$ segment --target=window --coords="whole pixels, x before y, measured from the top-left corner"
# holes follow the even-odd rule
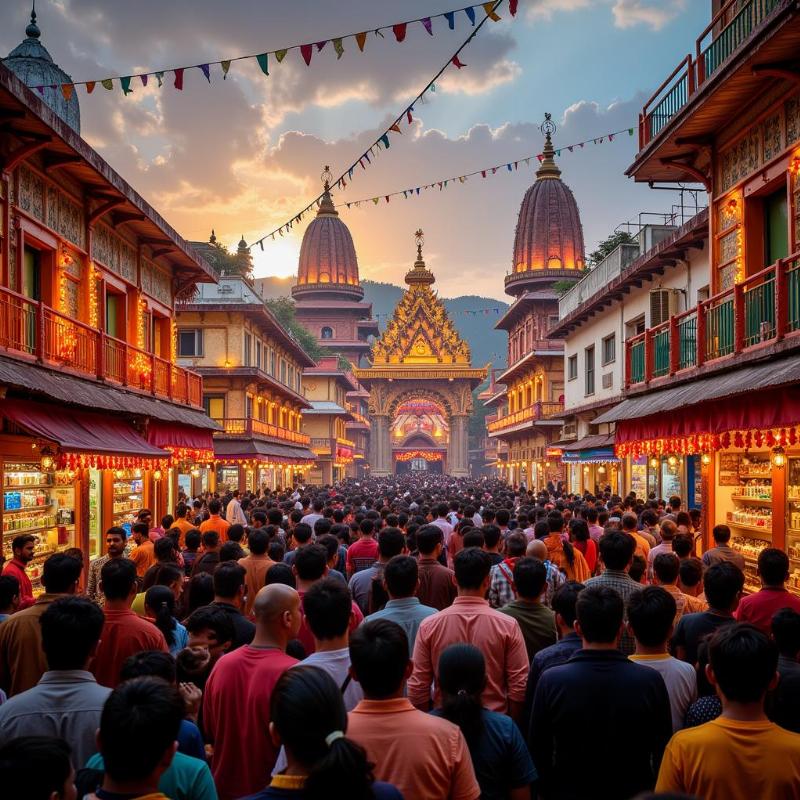
[[[250,419],[254,418],[253,409],[254,407],[253,396],[247,393],[246,398],[246,418]]]
[[[203,329],[181,329],[178,333],[178,353],[179,357],[198,357],[203,355]]]
[[[286,362],[283,358],[280,361],[280,382],[286,384]]]
[[[615,361],[615,334],[612,334],[603,338],[601,343],[602,345],[602,364],[605,365],[609,364]]]
[[[643,314],[626,323],[626,338],[632,338],[645,332],[645,316]]]
[[[225,400],[224,395],[204,395],[203,402],[204,408],[208,416],[217,421],[224,419],[225,413]]]
[[[556,327],[559,321],[559,315],[549,315],[548,318],[548,331]],[[548,334],[546,330],[545,335]]]
[[[567,362],[567,368],[568,380],[573,380],[577,378],[578,372],[578,364],[577,353],[568,357]]]
[[[787,194],[784,186],[780,190],[764,198],[764,229],[765,265],[770,265],[780,259],[788,257],[789,251],[789,232]]]
[[[256,340],[256,349],[255,347],[256,355],[256,364],[255,364],[258,369],[261,369],[262,365],[262,344],[260,340]]]
[[[585,349],[585,395],[590,395],[594,394],[595,388],[595,347],[593,345]]]
[[[276,359],[274,350],[270,349],[270,365],[269,370],[271,375],[274,377],[276,376]]]
[[[321,328],[321,339],[333,339],[333,330],[331,327],[325,326]]]
[[[244,342],[243,365],[246,366],[251,366],[252,362],[252,335],[249,333],[244,333]]]

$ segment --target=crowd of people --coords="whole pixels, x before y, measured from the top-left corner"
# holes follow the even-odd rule
[[[0,795],[11,800],[222,800],[283,798],[407,800],[701,798],[799,798],[800,783],[800,599],[785,589],[790,563],[782,551],[766,547],[757,560],[762,589],[744,597],[743,565],[725,525],[714,528],[714,547],[698,557],[699,513],[684,508],[681,500],[564,493],[554,486],[537,493],[492,480],[410,475],[314,487],[181,498],[174,514],[157,521],[143,508],[132,527],[107,530],[105,555],[92,561],[86,574],[81,552],[56,553],[44,561],[41,596],[35,597],[26,571],[36,539],[17,535],[0,580]]]

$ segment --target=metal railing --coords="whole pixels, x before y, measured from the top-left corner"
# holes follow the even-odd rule
[[[312,440],[308,435],[256,419],[244,418],[225,418],[218,421],[223,428],[223,434],[239,436],[263,436],[308,446]]]
[[[564,407],[562,402],[543,401],[534,403],[533,405],[499,418],[487,425],[487,429],[490,433],[509,428],[530,421],[555,418],[563,413]]]
[[[40,363],[57,366],[97,380],[112,382],[133,390],[180,403],[202,408],[202,380],[201,376],[80,322],[72,319],[39,301],[32,300],[5,287],[0,287],[0,349],[29,357]]]
[[[800,330],[800,250],[688,310],[672,317],[669,321],[628,340],[626,344],[626,387],[634,386],[687,369],[698,367],[763,345],[776,342]]]

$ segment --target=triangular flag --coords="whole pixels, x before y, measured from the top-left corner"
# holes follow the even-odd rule
[[[163,71],[159,71],[155,73],[158,82],[158,86],[162,88],[163,82],[164,73]]]
[[[397,42],[403,42],[406,35],[407,23],[399,23],[392,26],[393,31]]]
[[[384,135],[380,137],[380,140],[384,145],[387,150],[390,146],[388,136],[389,135],[385,134]]]
[[[629,136],[633,136],[634,130],[633,128],[629,128],[628,131]]]
[[[371,164],[371,162],[368,151],[367,153],[366,151],[363,157],[366,159],[366,160],[368,164]]]
[[[455,24],[455,12],[444,12],[444,16],[446,19],[450,30],[454,30]]]
[[[608,139],[610,140],[608,141],[613,141],[613,138],[614,134],[609,134]]]
[[[264,249],[263,239],[261,241],[260,239],[258,243],[259,245],[261,250],[263,251]]]
[[[230,68],[231,60],[224,60],[220,62],[223,74],[223,79],[226,79],[227,74]]]
[[[35,86],[36,89],[43,98],[44,95],[44,86]]]
[[[402,132],[397,123],[394,123],[391,127],[390,125],[390,130],[394,131],[398,133],[402,133]]]
[[[351,167],[348,172],[349,177],[352,179],[354,171],[354,167]]]
[[[512,171],[511,165],[510,163],[506,165],[509,172]]]
[[[377,205],[379,201],[379,198],[377,197],[373,197],[375,198],[372,198],[373,203]]]
[[[351,203],[349,202],[348,203],[347,201],[346,206],[348,209],[351,207]]]
[[[283,237],[283,232],[282,228],[280,228],[279,227],[278,232],[281,237]]]
[[[385,196],[386,203],[389,203],[390,199],[389,201],[389,196],[387,196],[389,195]]]
[[[61,91],[64,98],[67,102],[70,100],[73,94],[74,84],[66,83],[61,85]]]
[[[315,46],[316,46],[318,52],[319,52],[324,48],[327,43],[328,40],[322,40],[324,41],[317,42]]]
[[[130,83],[132,79],[132,76],[125,76],[120,78],[120,84],[123,92],[127,97],[127,94],[131,93],[132,91],[130,87]]]
[[[403,193],[404,199],[407,199],[407,191],[405,190],[403,190]]]
[[[363,161],[363,157],[362,159],[359,159],[359,164],[361,165],[362,169],[366,169],[365,168]]]
[[[109,90],[113,90],[113,83],[112,79],[103,79],[102,81],[101,79],[101,84],[105,89]]]
[[[198,65],[207,81],[210,83],[210,68],[209,64],[202,64]]]
[[[492,170],[492,174],[496,174],[497,169],[498,169],[497,167],[493,167]]]
[[[459,60],[458,55],[454,55],[451,61],[452,61],[453,65],[460,69],[466,66],[468,66],[467,65]]]
[[[461,176],[458,178],[459,182],[463,184],[465,181],[466,180],[464,176]]]
[[[516,160],[514,163],[514,169],[517,170],[518,168],[518,163]]]
[[[482,177],[485,178],[486,178],[486,170],[482,170],[481,173]]]
[[[301,53],[304,60],[307,66],[310,64],[311,59],[313,50],[313,46],[310,44],[305,44],[300,46]]]
[[[518,0],[509,0],[509,10],[512,16],[515,16],[517,11],[518,5]]]
[[[342,38],[336,38],[332,40],[335,51],[337,56],[337,60],[340,59],[344,52],[344,50],[342,42]]]
[[[568,145],[568,150],[571,152],[573,152],[573,147],[571,144],[569,147]]]
[[[182,90],[183,86],[184,68],[178,68],[174,70],[174,87],[178,90]]]
[[[278,63],[281,63],[287,53],[287,49],[283,49],[275,51],[275,56]]]
[[[139,76],[141,80],[143,87],[147,87],[149,75],[146,73]]]
[[[445,180],[444,182],[444,186],[446,189],[448,182],[448,180]]]
[[[493,21],[499,21],[501,18],[495,13],[494,8],[496,4],[495,2],[486,2],[482,4],[482,5],[487,17]]]
[[[363,52],[367,35],[366,31],[360,33],[354,34],[360,51]]]
[[[87,81],[85,85],[87,93],[90,94],[92,93],[95,87],[95,81]]]
[[[256,56],[256,59],[261,70],[265,75],[269,75],[268,66],[268,55],[266,52]]]
[[[537,156],[536,156],[539,162],[542,163],[543,161],[543,154],[537,154]]]
[[[469,20],[474,27],[475,24],[475,13],[474,8],[468,7],[464,9],[464,10]]]
[[[527,167],[530,163],[530,157],[524,159],[526,165]]]
[[[407,122],[410,125],[413,121],[412,113],[410,112],[413,111],[409,108],[406,112]]]
[[[431,17],[427,17],[422,19],[421,18],[421,22],[425,28],[429,35],[433,35]]]
[[[580,144],[579,142],[579,146],[583,149],[583,148],[585,144],[585,142],[581,142]]]
[[[434,83],[431,83],[430,86],[430,91],[434,93],[436,92],[436,87]]]

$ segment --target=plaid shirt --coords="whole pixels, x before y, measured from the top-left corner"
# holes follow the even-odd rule
[[[516,599],[517,595],[509,575],[509,567],[505,561],[492,567],[490,572],[491,580],[487,598],[492,608],[500,608]],[[565,582],[566,578],[554,564],[548,560],[544,562],[547,572],[546,582],[543,594],[543,604],[550,608],[554,592]],[[513,578],[513,566],[511,572]]]
[[[633,580],[627,572],[607,569],[601,575],[593,577],[585,582],[585,587],[596,586],[605,586],[616,590],[621,596],[626,606],[625,618],[627,621],[627,603],[632,594],[642,589],[642,585]],[[625,630],[620,641],[620,649],[624,654],[629,655],[635,652],[635,638]]]

